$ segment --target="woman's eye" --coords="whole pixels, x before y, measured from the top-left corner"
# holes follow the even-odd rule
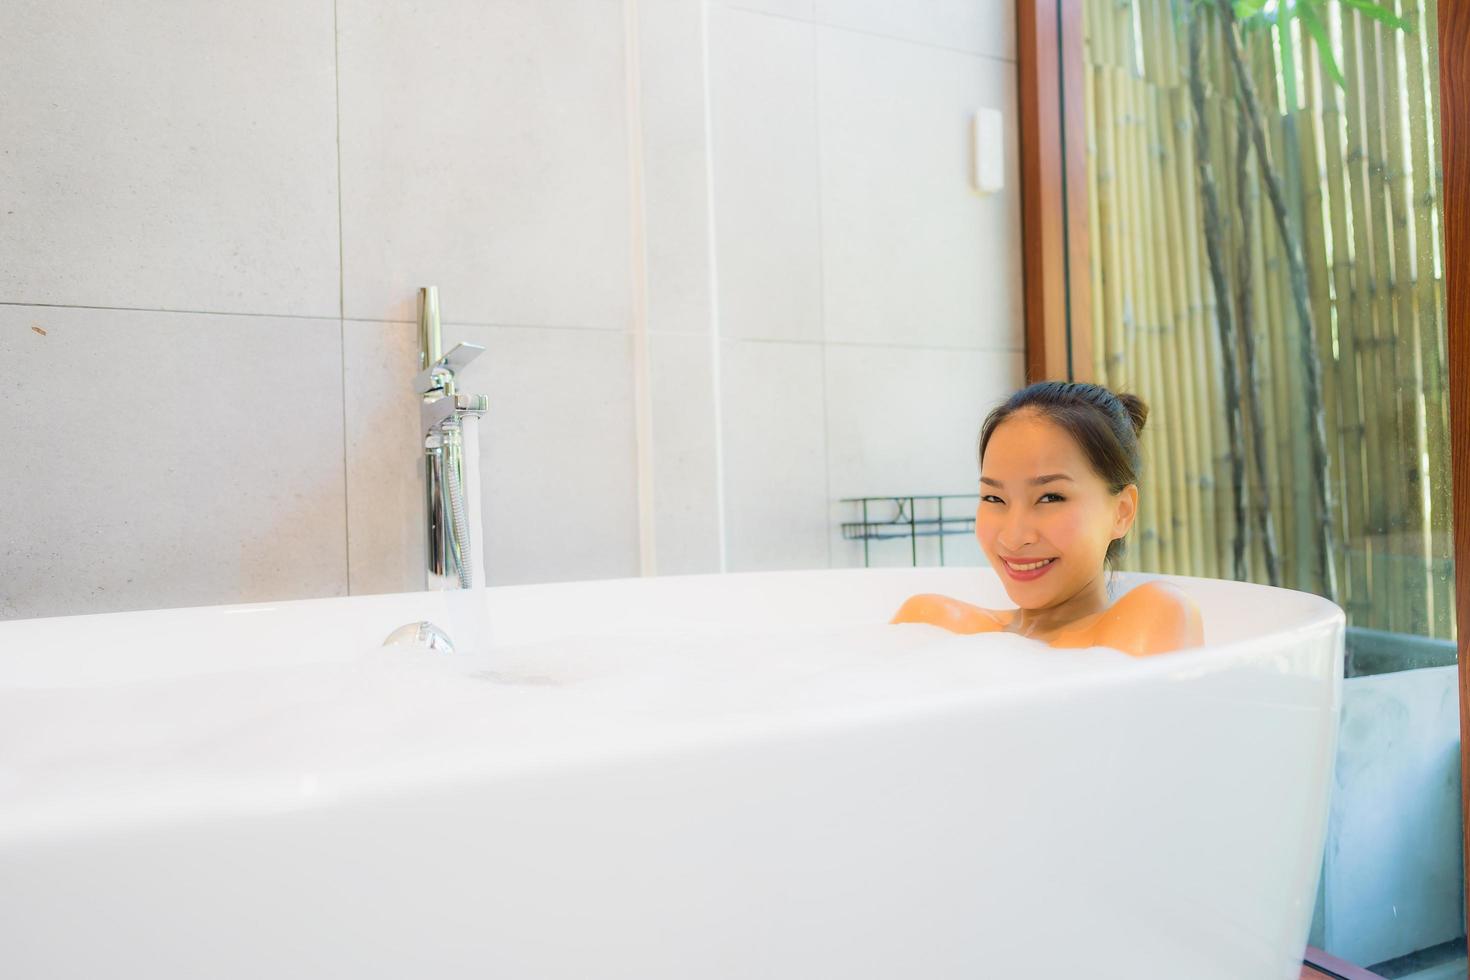
[[[982,502],[987,502],[992,501],[1001,502],[997,496],[991,495],[984,495],[980,498]]]
[[[1043,494],[1042,501],[1044,501],[1048,497],[1053,497],[1060,501],[1065,500],[1065,498],[1058,494],[1053,493]]]

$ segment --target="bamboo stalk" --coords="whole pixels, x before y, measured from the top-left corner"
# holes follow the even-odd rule
[[[1106,39],[1105,33],[1106,27],[1102,14],[1102,4],[1097,0],[1083,0],[1084,54],[1085,64],[1091,67],[1104,63],[1106,52],[1105,47]]]
[[[1203,227],[1214,299],[1224,386],[1222,405],[1227,427],[1226,447],[1231,455],[1233,557],[1232,574],[1239,579],[1245,577],[1243,463],[1240,447],[1240,405],[1238,375],[1234,357],[1234,331],[1230,294],[1225,278],[1224,259],[1220,245],[1221,222],[1219,200],[1208,130],[1202,45],[1201,11],[1187,12],[1190,63],[1189,84],[1194,118],[1195,162],[1205,215]]]
[[[1364,436],[1356,348],[1358,310],[1353,275],[1352,239],[1348,232],[1352,206],[1344,163],[1346,134],[1341,95],[1335,85],[1324,82],[1321,87],[1321,110],[1317,135],[1319,150],[1325,161],[1325,184],[1329,200],[1330,234],[1333,250],[1331,267],[1338,345],[1336,368],[1340,410],[1337,436],[1341,449],[1341,470],[1344,486],[1344,555],[1346,562],[1346,583],[1344,607],[1350,625],[1361,625],[1361,618],[1371,606],[1366,553],[1363,547],[1366,518],[1366,495],[1367,473],[1364,468]]]
[[[1158,558],[1151,570],[1173,572],[1178,566],[1172,525],[1173,505],[1168,463],[1168,418],[1170,407],[1164,394],[1159,345],[1157,279],[1155,272],[1158,266],[1155,242],[1157,223],[1154,213],[1155,199],[1149,187],[1151,172],[1142,79],[1130,75],[1128,82],[1132,134],[1141,224],[1138,239],[1141,253],[1139,291],[1141,299],[1138,336],[1141,376],[1153,406],[1151,413],[1152,433],[1146,444],[1146,469],[1155,504],[1152,528],[1157,538]]]
[[[1173,127],[1169,90],[1154,87],[1152,108],[1160,167],[1158,184],[1165,208],[1166,218],[1164,227],[1171,302],[1168,312],[1172,355],[1168,368],[1176,383],[1177,404],[1175,417],[1178,421],[1181,483],[1183,526],[1187,565],[1181,570],[1195,576],[1205,575],[1206,523],[1202,507],[1201,480],[1205,462],[1202,453],[1205,442],[1200,432],[1195,400],[1198,393],[1192,382],[1192,372],[1199,359],[1194,348],[1190,317],[1188,280],[1185,264],[1187,257],[1186,235],[1177,179],[1177,155],[1173,142]]]
[[[1150,83],[1143,90],[1148,118],[1148,136],[1150,144],[1150,195],[1153,199],[1157,221],[1154,232],[1158,363],[1170,410],[1165,417],[1169,451],[1170,531],[1174,543],[1175,573],[1196,574],[1194,535],[1199,524],[1197,495],[1191,495],[1196,469],[1185,432],[1188,420],[1178,312],[1182,293],[1177,265],[1180,253],[1172,242],[1179,218],[1171,206],[1167,174],[1168,158],[1164,144],[1159,87]]]
[[[1142,285],[1147,273],[1143,247],[1145,232],[1141,222],[1142,204],[1139,182],[1141,163],[1136,149],[1131,67],[1119,72],[1120,146],[1123,152],[1123,161],[1119,176],[1127,192],[1125,218],[1127,231],[1124,240],[1129,265],[1124,335],[1127,367],[1127,389],[1142,393],[1148,384],[1144,344],[1145,311]],[[1150,493],[1146,503],[1141,501],[1137,523],[1140,529],[1136,558],[1140,569],[1158,570],[1159,556],[1157,523],[1159,510],[1157,495]],[[1152,426],[1140,444],[1140,454],[1143,471],[1140,479],[1150,486],[1153,478],[1152,432],[1157,426]],[[1144,398],[1152,404],[1153,398],[1144,392]]]
[[[1255,245],[1264,267],[1265,304],[1263,341],[1269,381],[1264,387],[1268,468],[1271,488],[1269,503],[1274,521],[1287,545],[1282,580],[1292,588],[1311,589],[1303,567],[1309,567],[1310,542],[1304,545],[1294,490],[1302,481],[1296,443],[1297,423],[1303,410],[1292,404],[1294,366],[1300,362],[1292,356],[1295,333],[1290,327],[1292,312],[1284,294],[1287,288],[1280,236],[1270,233],[1270,215],[1259,191],[1265,168],[1261,159],[1257,158],[1253,200],[1258,208],[1256,223],[1260,237]],[[1271,160],[1286,163],[1281,147],[1274,45],[1277,32],[1269,31],[1259,33],[1252,60],[1256,90],[1264,93],[1265,129]],[[1250,111],[1241,94],[1239,117],[1244,125]]]
[[[1254,316],[1261,333],[1260,353],[1251,370],[1260,377],[1256,386],[1245,385],[1248,396],[1259,398],[1263,424],[1263,453],[1253,443],[1250,461],[1260,455],[1265,462],[1264,469],[1257,467],[1251,501],[1256,525],[1261,522],[1260,511],[1267,510],[1274,527],[1282,529],[1288,541],[1292,541],[1292,523],[1284,489],[1289,484],[1290,456],[1282,450],[1288,429],[1280,421],[1284,416],[1286,362],[1280,352],[1283,332],[1281,327],[1280,266],[1274,238],[1269,233],[1269,216],[1264,215],[1260,192],[1261,168],[1258,159],[1249,172],[1250,182],[1245,192],[1254,210],[1250,223],[1255,237],[1241,259],[1257,264],[1251,273],[1238,273],[1257,284]],[[1255,34],[1246,50],[1255,86],[1273,102],[1276,97],[1275,60],[1273,32],[1269,30]],[[1250,138],[1243,93],[1234,97],[1232,118],[1236,126],[1235,139]],[[1284,574],[1291,576],[1291,584],[1296,587],[1295,572],[1300,557],[1293,547],[1286,557]],[[1259,568],[1256,581],[1266,581],[1270,573],[1264,562],[1265,542],[1258,539]],[[1241,89],[1232,76],[1232,94]],[[1254,441],[1255,428],[1248,425],[1247,430]],[[1223,54],[1225,45],[1222,25],[1221,46]]]
[[[1359,16],[1345,9],[1342,13],[1343,69],[1353,87],[1353,96],[1345,101],[1345,123],[1354,255],[1354,284],[1353,307],[1357,314],[1357,366],[1363,398],[1361,402],[1366,472],[1367,519],[1364,528],[1364,559],[1368,566],[1370,593],[1375,599],[1364,611],[1365,627],[1389,629],[1386,598],[1389,583],[1382,555],[1394,482],[1385,480],[1389,453],[1378,396],[1382,389],[1375,352],[1378,345],[1380,311],[1373,299],[1377,291],[1375,260],[1370,242],[1372,215],[1367,171],[1369,163],[1364,132],[1365,81],[1358,49]]]
[[[1106,347],[1106,385],[1115,390],[1122,386],[1125,360],[1123,331],[1124,253],[1122,245],[1119,201],[1120,185],[1118,177],[1119,158],[1117,153],[1115,96],[1117,69],[1113,67],[1098,67],[1096,89],[1100,116],[1097,127],[1101,165],[1098,177],[1099,216],[1103,226],[1100,232],[1109,244],[1099,256],[1103,269],[1105,300],[1094,307],[1106,310],[1105,343],[1095,343],[1095,347]]]
[[[1185,468],[1183,464],[1183,434],[1180,424],[1183,402],[1175,360],[1175,333],[1173,329],[1173,282],[1169,275],[1169,227],[1163,198],[1164,156],[1158,129],[1158,80],[1167,70],[1167,57],[1159,25],[1167,26],[1160,0],[1147,0],[1148,18],[1144,29],[1153,58],[1146,74],[1136,84],[1140,139],[1144,145],[1148,248],[1150,255],[1148,286],[1150,293],[1150,359],[1151,387],[1164,406],[1157,423],[1154,458],[1160,463],[1153,476],[1160,487],[1169,549],[1169,571],[1177,574],[1188,571],[1191,534],[1185,495]]]
[[[1406,106],[1402,75],[1406,70],[1400,33],[1375,24],[1380,36],[1378,51],[1384,103],[1384,178],[1389,200],[1393,279],[1389,288],[1395,304],[1398,330],[1395,336],[1397,404],[1407,448],[1404,475],[1406,486],[1403,530],[1396,543],[1406,586],[1407,632],[1428,636],[1432,617],[1430,557],[1432,546],[1425,495],[1427,491],[1427,421],[1423,398],[1425,385],[1421,339],[1412,281],[1412,212],[1409,198],[1412,190],[1406,152],[1407,134],[1403,116]]]
[[[1368,471],[1364,467],[1366,456],[1357,350],[1358,318],[1351,235],[1348,230],[1352,206],[1345,167],[1345,125],[1337,89],[1327,86],[1322,121],[1322,145],[1327,161],[1327,189],[1333,204],[1330,210],[1334,253],[1332,267],[1339,348],[1337,366],[1342,409],[1339,430],[1345,488],[1346,532],[1344,540],[1349,580],[1345,608],[1350,625],[1362,625],[1372,602],[1364,537],[1366,532]]]
[[[1321,513],[1314,516],[1324,588],[1321,593],[1330,600],[1335,600],[1337,593],[1334,567],[1330,559],[1333,549],[1330,519],[1331,501],[1327,470],[1326,448],[1320,396],[1320,366],[1310,339],[1314,334],[1310,310],[1306,298],[1305,274],[1297,243],[1292,239],[1279,179],[1274,172],[1249,75],[1243,71],[1230,0],[1220,0],[1217,7],[1227,26],[1225,33],[1230,59],[1242,84],[1245,102],[1251,117],[1253,140],[1291,269],[1293,296],[1303,334],[1307,341],[1303,344],[1307,403],[1311,407],[1312,465]]]
[[[1086,178],[1088,205],[1088,223],[1090,266],[1089,270],[1093,300],[1093,324],[1087,326],[1092,330],[1090,380],[1098,384],[1107,385],[1105,331],[1098,328],[1098,323],[1106,318],[1105,292],[1102,256],[1102,243],[1104,239],[1100,179],[1101,162],[1096,122],[1097,102],[1095,70],[1090,64],[1084,63],[1084,118],[1086,130]]]
[[[1425,19],[1423,1],[1412,4],[1413,10],[1400,0],[1398,7],[1401,17],[1417,15],[1420,33],[1405,39],[1408,85],[1413,214],[1415,253],[1413,275],[1417,322],[1422,335],[1421,345],[1425,371],[1426,444],[1429,464],[1428,479],[1430,509],[1431,613],[1430,636],[1450,639],[1453,614],[1453,578],[1449,567],[1452,560],[1448,418],[1443,410],[1447,402],[1447,381],[1443,345],[1446,328],[1443,308],[1434,277],[1434,254],[1438,201],[1434,171],[1438,161],[1430,146],[1434,130],[1433,106],[1424,93],[1426,77],[1438,80],[1437,65],[1430,65],[1426,73],[1424,33],[1435,34],[1432,20]],[[1424,98],[1423,112],[1412,111],[1415,101]]]
[[[1120,66],[1110,68],[1107,73],[1111,110],[1109,130],[1115,158],[1113,172],[1116,262],[1116,319],[1113,323],[1115,371],[1110,373],[1111,386],[1116,392],[1135,388],[1134,329],[1136,313],[1133,235],[1133,197],[1129,170],[1131,162],[1127,137],[1127,105],[1124,96],[1125,70]],[[1141,568],[1144,529],[1148,509],[1141,500],[1130,547],[1123,556],[1122,567],[1132,571]]]
[[[1225,577],[1228,542],[1221,539],[1220,509],[1224,504],[1221,475],[1222,460],[1217,451],[1224,434],[1221,413],[1215,410],[1220,395],[1215,381],[1219,363],[1210,346],[1212,308],[1207,309],[1202,269],[1201,228],[1196,201],[1192,133],[1185,90],[1176,86],[1168,91],[1168,107],[1175,161],[1175,192],[1181,208],[1182,249],[1187,280],[1188,327],[1191,338],[1189,365],[1191,372],[1192,411],[1198,428],[1201,502],[1204,525],[1201,550],[1204,576]]]
[[[1235,413],[1236,435],[1228,436],[1224,446],[1226,468],[1222,485],[1230,488],[1225,496],[1229,511],[1225,514],[1226,554],[1230,555],[1230,576],[1253,580],[1251,550],[1250,501],[1245,490],[1245,475],[1250,448],[1245,421],[1244,393],[1241,389],[1239,343],[1235,338],[1227,348],[1217,327],[1210,330],[1211,346],[1220,364],[1220,382],[1225,385],[1227,373],[1233,373],[1236,394],[1229,398],[1223,385],[1219,405]],[[1232,144],[1235,113],[1226,112],[1219,81],[1229,81],[1219,31],[1213,28],[1214,15],[1207,6],[1197,11],[1204,37],[1204,72],[1208,81],[1207,110],[1214,139],[1210,141],[1211,161],[1222,201],[1235,201],[1235,170],[1226,165],[1226,147]],[[1219,229],[1220,261],[1228,283],[1236,280],[1235,255],[1225,246],[1235,225],[1232,212],[1222,204]],[[1228,292],[1215,303],[1226,304],[1232,318],[1232,339],[1235,314],[1235,297]],[[1241,483],[1236,487],[1235,466],[1241,467]],[[1241,553],[1241,560],[1236,561],[1236,549]]]
[[[1161,92],[1177,85],[1179,80],[1179,71],[1176,30],[1171,0],[1158,0],[1156,15],[1159,24],[1158,41],[1160,52],[1158,60],[1160,71],[1155,75],[1154,83]]]
[[[1168,89],[1174,89],[1184,84],[1183,54],[1180,43],[1179,22],[1176,0],[1165,0],[1164,6],[1169,25],[1165,33],[1167,49],[1168,76],[1164,83]]]
[[[1253,300],[1253,265],[1251,254],[1256,241],[1254,233],[1259,224],[1254,221],[1255,199],[1255,182],[1249,164],[1250,140],[1245,127],[1237,126],[1235,141],[1236,204],[1240,222],[1237,243],[1241,257],[1238,266],[1240,272],[1236,285],[1238,324],[1242,345],[1241,363],[1244,388],[1249,394],[1247,409],[1247,424],[1251,434],[1253,454],[1257,475],[1265,474],[1264,426],[1260,404],[1261,391],[1257,371],[1257,354],[1255,346],[1255,304]],[[1276,587],[1282,583],[1271,505],[1271,489],[1266,480],[1261,479],[1252,503],[1259,520],[1259,540],[1268,583]]]
[[[1330,291],[1331,275],[1327,185],[1326,164],[1320,145],[1320,55],[1310,38],[1303,36],[1302,40],[1301,64],[1304,81],[1304,108],[1297,113],[1298,156],[1302,162],[1304,207],[1304,237],[1310,294],[1315,322],[1319,325],[1317,339],[1319,359],[1323,365],[1323,392],[1330,475],[1332,479],[1334,510],[1331,516],[1335,540],[1347,541],[1346,514],[1347,493],[1344,480],[1341,441],[1341,399],[1338,364],[1333,342],[1334,335]],[[1339,548],[1331,557],[1336,565],[1341,601],[1349,598],[1349,578],[1344,549]]]
[[[1259,194],[1259,160],[1251,172],[1254,180],[1249,189],[1249,204],[1254,210],[1252,225],[1253,241],[1246,257],[1256,262],[1254,299],[1261,328],[1261,349],[1255,370],[1259,377],[1255,392],[1263,419],[1262,446],[1254,451],[1253,458],[1259,457],[1262,463],[1257,472],[1259,482],[1254,505],[1280,529],[1288,542],[1295,542],[1294,523],[1285,488],[1291,485],[1292,460],[1289,448],[1289,412],[1286,407],[1290,362],[1284,349],[1286,331],[1282,322],[1286,315],[1281,298],[1280,281],[1281,265],[1275,238],[1269,232],[1269,220]],[[1284,562],[1283,579],[1294,588],[1299,587],[1298,572],[1301,562],[1301,555],[1292,547]]]
[[[1386,155],[1383,139],[1386,131],[1381,93],[1384,82],[1378,57],[1379,33],[1375,22],[1360,18],[1359,47],[1365,84],[1365,147],[1368,154],[1368,183],[1372,220],[1370,243],[1373,251],[1375,291],[1373,298],[1378,328],[1373,352],[1380,383],[1381,427],[1387,440],[1385,451],[1388,467],[1381,473],[1388,492],[1389,505],[1380,543],[1386,586],[1375,593],[1379,603],[1386,606],[1390,632],[1407,632],[1410,628],[1411,587],[1402,558],[1400,545],[1409,509],[1408,462],[1409,436],[1396,394],[1399,326],[1397,307],[1393,300],[1392,232],[1387,204]]]
[[[1190,259],[1188,264],[1193,302],[1191,313],[1200,357],[1196,370],[1201,410],[1208,442],[1205,490],[1211,502],[1209,520],[1213,530],[1208,566],[1211,577],[1230,578],[1231,552],[1230,519],[1234,507],[1229,498],[1229,456],[1223,407],[1222,361],[1217,349],[1216,312],[1207,259],[1196,166],[1194,125],[1188,87],[1184,85],[1171,93],[1180,161],[1179,175],[1181,197],[1186,212],[1185,231]]]
[[[1159,37],[1160,18],[1158,16],[1158,0],[1135,0],[1139,7],[1139,13],[1143,58],[1143,69],[1141,78],[1152,84],[1158,84],[1162,69],[1160,58],[1162,49]],[[1142,105],[1147,105],[1146,99]]]
[[[1250,581],[1266,581],[1269,574],[1265,558],[1265,542],[1256,531],[1263,502],[1276,500],[1274,479],[1255,472],[1252,463],[1257,454],[1257,431],[1250,423],[1255,395],[1252,376],[1274,377],[1274,368],[1270,363],[1253,365],[1248,362],[1241,328],[1242,314],[1237,296],[1234,308],[1236,323],[1236,355],[1239,373],[1242,421],[1242,451],[1245,466],[1247,559]],[[1242,117],[1235,94],[1237,83],[1224,52],[1219,18],[1213,35],[1218,56],[1220,83],[1218,106],[1221,118],[1221,135],[1218,151],[1228,193],[1227,204],[1239,201],[1243,193],[1256,200],[1257,184],[1252,180],[1242,187],[1240,174],[1234,163],[1234,151],[1243,128]],[[1245,270],[1242,263],[1260,261],[1261,254],[1258,248],[1226,250],[1231,260],[1232,284],[1251,279],[1255,284],[1270,284],[1258,269]],[[1227,207],[1227,240],[1239,242],[1245,235],[1245,222],[1238,212]],[[1275,417],[1268,398],[1265,409],[1268,423],[1261,434],[1267,441],[1267,453],[1274,453]],[[1272,303],[1264,303],[1249,312],[1255,323],[1268,323]],[[1254,227],[1263,226],[1257,213]]]
[[[1330,443],[1328,436],[1329,407],[1326,392],[1328,371],[1322,368],[1321,350],[1324,337],[1330,355],[1330,326],[1319,318],[1312,297],[1313,267],[1306,260],[1307,223],[1303,197],[1307,186],[1299,150],[1298,115],[1304,93],[1302,37],[1299,24],[1292,23],[1286,32],[1278,32],[1283,49],[1283,70],[1291,70],[1286,86],[1294,100],[1290,113],[1274,117],[1269,128],[1271,148],[1286,188],[1295,192],[1288,195],[1292,223],[1301,257],[1304,298],[1282,303],[1281,318],[1284,351],[1283,376],[1293,382],[1301,379],[1308,354],[1319,366],[1318,408],[1322,417],[1323,471],[1314,474],[1310,426],[1311,409],[1301,383],[1287,383],[1282,407],[1290,421],[1284,428],[1284,447],[1290,459],[1291,477],[1283,488],[1283,504],[1291,520],[1290,552],[1299,556],[1295,587],[1320,592],[1324,568],[1338,584],[1335,546],[1312,561],[1317,544],[1314,540],[1314,522],[1325,521],[1332,542],[1338,541],[1335,524],[1338,507],[1332,475]],[[1297,310],[1297,329],[1293,329],[1292,311],[1298,301],[1310,313],[1311,330],[1304,328]],[[1278,287],[1284,295],[1295,291],[1287,265],[1278,276]],[[1318,479],[1328,488],[1324,499],[1314,499],[1313,488]],[[1288,247],[1281,241],[1277,252],[1284,255]]]
[[[1116,174],[1119,206],[1117,210],[1122,277],[1120,282],[1121,302],[1121,334],[1119,348],[1122,356],[1119,389],[1132,389],[1138,386],[1136,333],[1139,314],[1137,288],[1138,277],[1141,273],[1137,250],[1137,203],[1134,191],[1134,163],[1129,131],[1130,113],[1126,91],[1127,70],[1121,68],[1113,73],[1114,109],[1113,123],[1118,157]],[[1140,511],[1139,522],[1141,540],[1144,516]]]

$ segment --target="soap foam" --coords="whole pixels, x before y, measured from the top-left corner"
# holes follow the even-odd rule
[[[535,768],[557,759],[642,750],[712,732],[767,731],[825,716],[855,717],[925,706],[985,692],[1125,669],[1135,658],[1108,648],[1058,649],[1008,633],[957,635],[925,624],[762,629],[677,626],[581,635],[451,656],[398,647],[368,649],[349,661],[313,662],[96,687],[0,690],[0,810],[11,814],[105,810],[100,801],[158,807],[158,800],[298,798],[345,785],[380,783],[391,773]]]

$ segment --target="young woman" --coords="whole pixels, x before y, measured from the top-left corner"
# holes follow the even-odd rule
[[[926,622],[960,633],[1009,631],[1059,647],[1106,646],[1136,655],[1151,655],[1202,644],[1201,614],[1193,600],[1175,586],[1155,581],[1138,586],[1111,602],[1105,574],[1121,552],[1138,508],[1139,437],[1149,411],[1141,399],[1086,383],[1040,382],[1019,390],[985,419],[979,442],[981,497],[976,514],[976,536],[1017,609],[989,610],[933,593],[906,599],[891,622]]]

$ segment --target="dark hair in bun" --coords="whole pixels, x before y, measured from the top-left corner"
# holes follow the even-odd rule
[[[1095,472],[1104,480],[1112,494],[1119,494],[1128,484],[1137,484],[1141,465],[1139,438],[1148,417],[1148,407],[1142,399],[1130,393],[1115,393],[1103,386],[1080,382],[1044,381],[1031,384],[1017,391],[986,417],[979,438],[978,460],[982,463],[986,446],[998,425],[1020,410],[1029,410],[1046,418],[1069,432],[1083,451]],[[1124,540],[1120,537],[1110,543],[1106,556],[1107,563],[1115,563],[1124,550]]]

